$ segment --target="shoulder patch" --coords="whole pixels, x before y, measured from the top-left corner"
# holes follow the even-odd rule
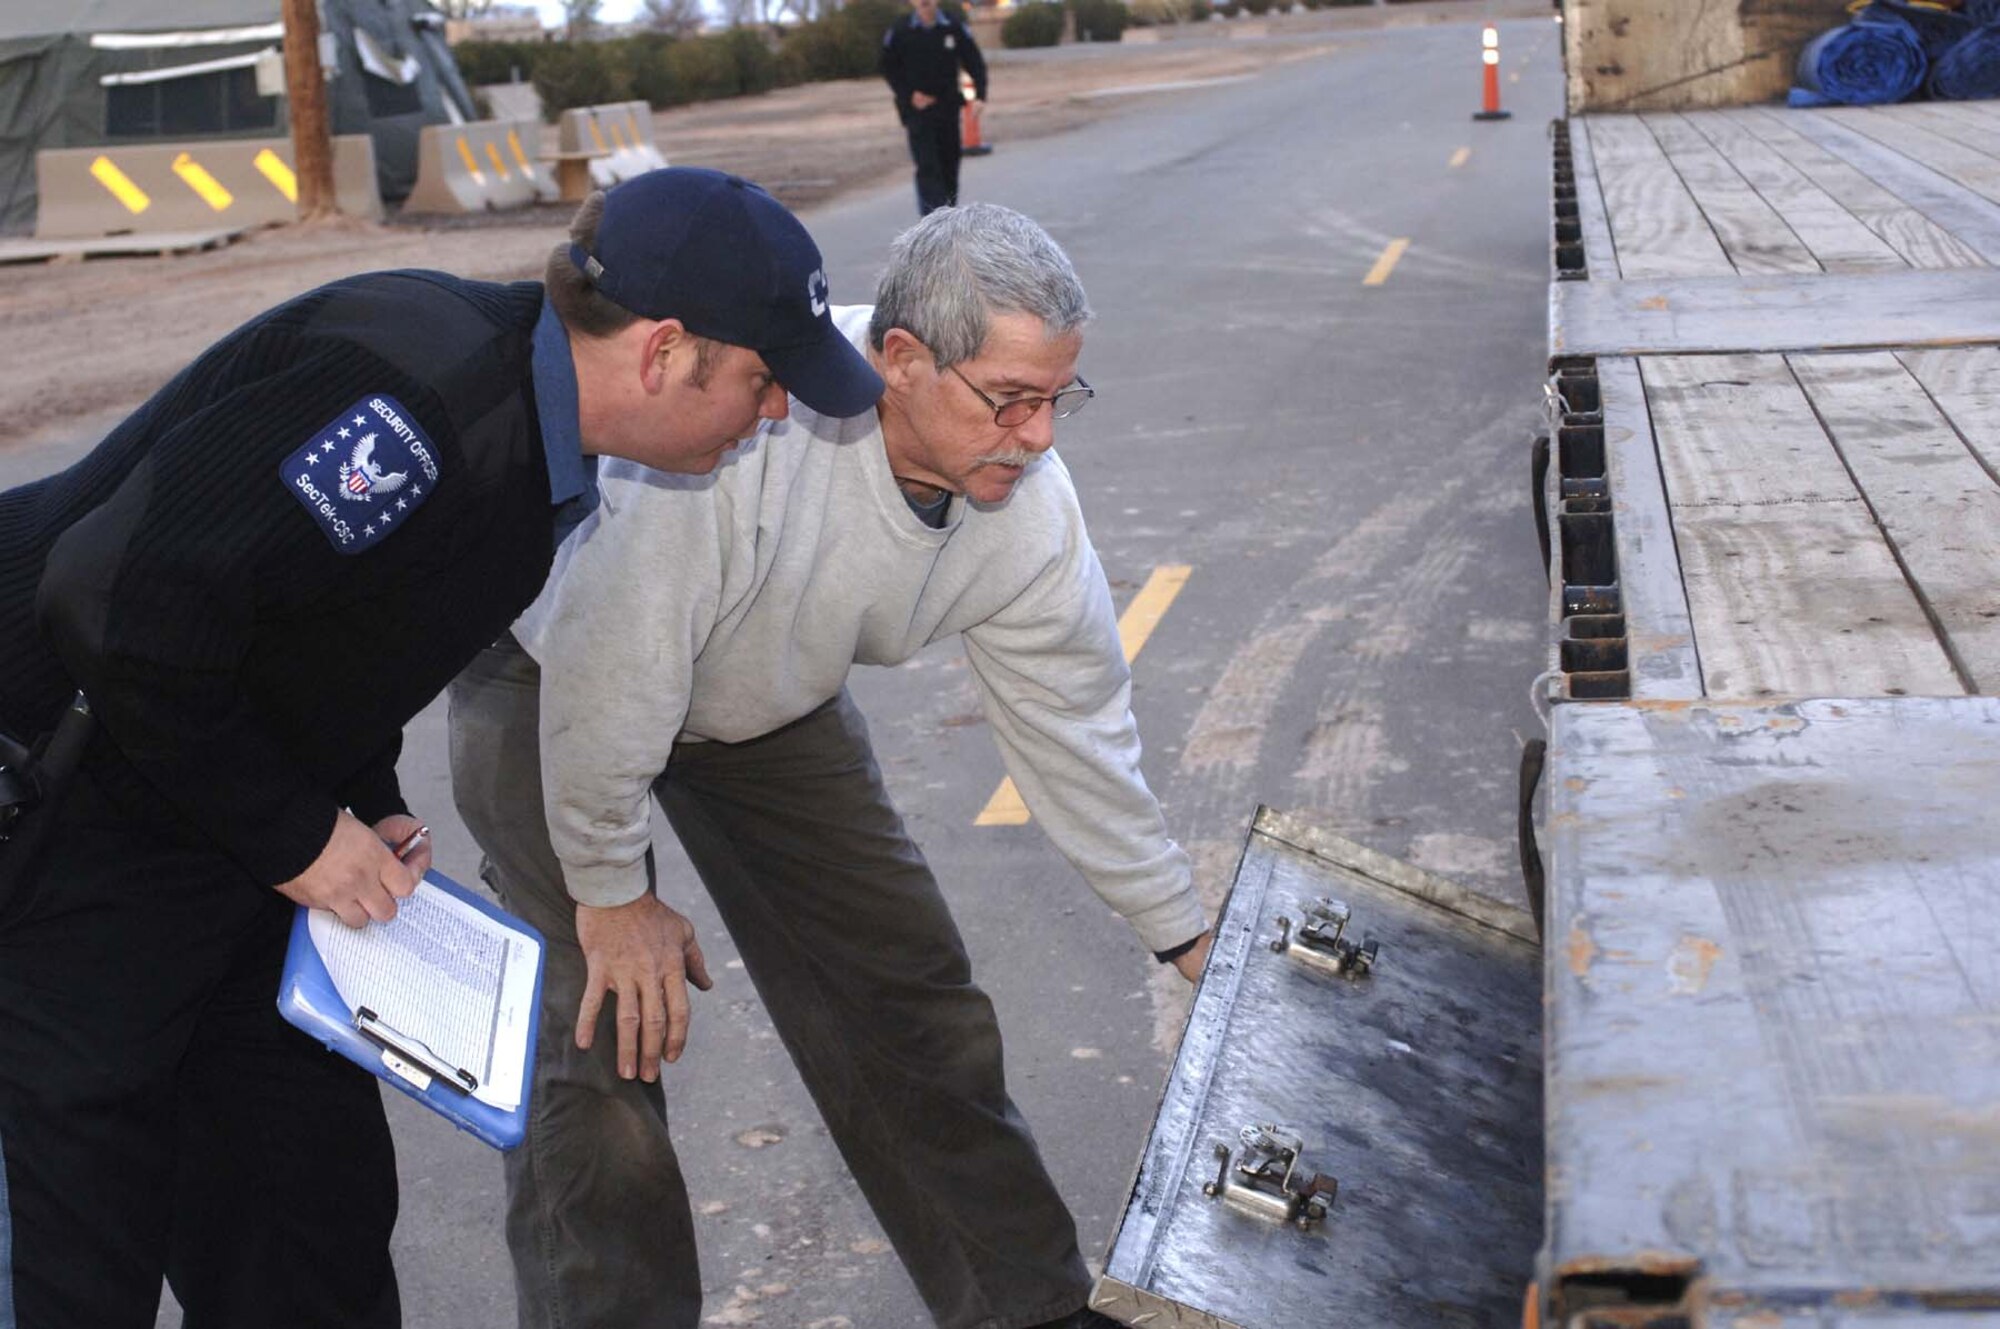
[[[362,553],[401,527],[429,497],[440,479],[435,446],[402,405],[387,395],[364,397],[318,431],[279,464],[280,482],[312,517],[337,552],[346,555]]]

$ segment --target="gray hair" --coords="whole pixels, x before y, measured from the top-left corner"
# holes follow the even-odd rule
[[[890,328],[901,327],[930,349],[939,369],[976,357],[989,337],[993,315],[1021,312],[1039,319],[1051,339],[1078,328],[1092,317],[1085,292],[1066,254],[1041,226],[1021,213],[994,204],[977,203],[934,211],[894,240],[888,268],[879,286],[868,337],[879,352]]]

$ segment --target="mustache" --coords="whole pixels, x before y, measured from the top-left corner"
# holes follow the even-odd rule
[[[1023,469],[1035,460],[1038,454],[1030,451],[1017,449],[1005,452],[981,455],[975,458],[975,465],[1002,465]]]

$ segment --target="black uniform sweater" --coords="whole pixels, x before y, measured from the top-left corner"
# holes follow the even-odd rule
[[[936,99],[941,112],[956,115],[961,104],[958,77],[960,67],[973,79],[975,97],[984,102],[987,96],[987,67],[970,31],[942,11],[928,29],[907,14],[886,30],[878,67],[894,94],[899,117],[907,121],[914,110],[911,99],[914,92],[925,92]]]
[[[70,469],[0,495],[0,727],[23,738],[45,731],[80,686],[100,721],[84,770],[123,813],[168,844],[213,846],[263,886],[292,879],[324,849],[340,806],[371,822],[404,808],[394,775],[403,726],[537,595],[552,561],[553,511],[531,379],[531,336],[543,298],[539,284],[476,284],[430,272],[359,276],[318,289],[253,320],[202,355]],[[361,551],[345,550],[280,472],[289,458],[371,401],[394,400],[436,463],[428,494],[401,493],[408,515]]]

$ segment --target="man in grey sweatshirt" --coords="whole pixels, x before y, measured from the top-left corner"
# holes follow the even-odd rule
[[[889,801],[844,678],[854,663],[898,664],[938,639],[959,636],[1008,771],[1053,843],[1158,957],[1196,978],[1209,940],[1188,867],[1145,783],[1113,605],[1067,472],[1053,452],[1054,419],[1079,409],[1092,393],[1076,370],[1089,308],[1068,258],[1037,224],[1005,208],[980,205],[936,212],[897,240],[875,307],[832,311],[886,383],[875,411],[839,420],[800,407],[752,438],[712,477],[693,479],[610,462],[599,469],[604,502],[563,547],[543,597],[452,689],[453,776],[460,811],[487,855],[486,879],[550,940],[529,1140],[507,1159],[508,1223],[523,1325],[696,1326],[701,1289],[686,1193],[667,1131],[657,1068],[685,1045],[689,983],[710,985],[691,925],[653,893],[651,801],[656,798],[715,902],[770,1016],[852,1171],[940,1327],[982,1329],[1094,1323],[1073,1224],[1004,1085],[999,1031],[936,882]]]

